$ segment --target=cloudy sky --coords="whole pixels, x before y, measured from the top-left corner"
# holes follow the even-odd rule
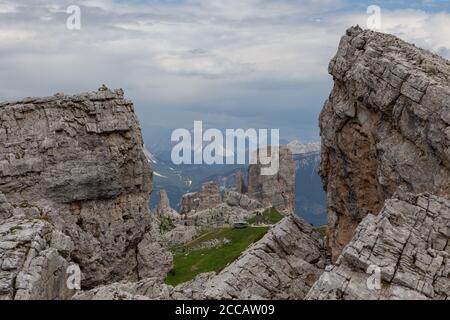
[[[93,0],[0,0],[0,100],[9,100],[29,96],[51,95],[57,92],[72,93],[95,90],[103,83],[112,88],[124,88],[127,97],[134,101],[144,129],[156,126],[168,128],[192,128],[194,120],[203,120],[206,126],[222,128],[279,128],[284,139],[299,138],[306,141],[318,140],[318,115],[332,85],[326,66],[336,50],[340,37],[349,26],[357,24],[365,27],[368,18],[367,7],[374,3],[381,7],[381,31],[395,34],[406,40],[450,58],[450,0],[357,1],[353,0]],[[67,9],[71,4],[81,7],[81,30],[67,30]]]

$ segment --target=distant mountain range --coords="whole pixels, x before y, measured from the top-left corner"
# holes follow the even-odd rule
[[[302,146],[297,143],[293,145],[297,148],[290,148],[293,152],[297,167],[296,170],[296,213],[307,221],[315,226],[321,226],[327,224],[326,201],[326,194],[323,189],[323,185],[320,177],[318,174],[318,169],[320,162],[320,143],[311,144]],[[291,143],[287,145],[290,147]]]
[[[234,184],[235,173],[240,170],[247,175],[247,165],[174,165],[170,159],[171,149],[170,136],[171,130],[159,128],[152,130],[144,130],[144,137],[147,149],[146,153],[154,169],[153,190],[150,202],[152,208],[156,207],[158,200],[158,192],[161,188],[166,190],[172,207],[179,211],[182,197],[185,193],[199,190],[203,183],[209,181],[216,181],[222,190]],[[321,180],[317,172],[320,161],[320,143],[302,143],[297,140],[286,143],[291,150],[297,163],[296,180],[296,213],[315,226],[320,226],[327,223],[326,206],[326,197]]]
[[[298,140],[293,140],[287,144],[288,147],[294,155],[305,155],[314,153],[316,154],[320,153],[320,142],[303,143]]]

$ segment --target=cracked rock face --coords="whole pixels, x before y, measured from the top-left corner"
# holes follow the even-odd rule
[[[111,91],[104,87],[100,91],[71,96],[61,94],[44,98],[29,98],[16,102],[0,103],[0,191],[10,203],[9,207],[5,204],[4,197],[0,195],[0,224],[14,213],[15,208],[26,209],[29,216],[42,215],[60,232],[69,237],[74,244],[70,259],[80,265],[83,273],[83,286],[88,288],[103,283],[125,279],[138,279],[137,247],[149,225],[148,199],[152,188],[151,182],[152,174],[143,151],[142,136],[132,103],[124,98],[121,90]]]
[[[348,30],[341,40],[338,52],[329,65],[329,71],[334,79],[334,88],[321,113],[320,120],[322,143],[320,172],[327,192],[329,224],[329,245],[332,251],[333,261],[337,258],[346,244],[350,241],[359,222],[369,214],[378,214],[386,200],[399,190],[415,193],[429,192],[450,199],[450,62],[389,35],[361,29],[357,27]]]
[[[159,241],[155,241],[154,237],[147,233],[142,241],[138,244],[138,253],[137,257],[139,266],[138,273],[139,279],[151,277],[159,278],[161,282],[162,282],[172,268],[173,262],[173,257],[166,244]]]
[[[0,300],[8,299],[65,299],[70,297],[74,292],[68,289],[66,284],[67,278],[66,272],[69,265],[68,258],[73,248],[73,242],[59,231],[54,230],[53,226],[41,218],[29,218],[20,208],[13,217],[2,221],[0,225]]]
[[[398,199],[387,200],[379,216],[368,215],[357,228],[354,237],[343,251],[336,264],[328,268],[308,294],[307,299],[450,299],[450,201],[436,196],[425,194],[416,196],[407,194]],[[377,275],[374,268],[379,268],[380,286],[371,285]]]

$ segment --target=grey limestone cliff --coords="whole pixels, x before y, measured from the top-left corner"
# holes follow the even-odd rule
[[[99,91],[70,96],[62,94],[44,98],[28,98],[15,102],[0,103],[0,193],[0,226],[8,232],[10,220],[16,221],[17,209],[28,210],[32,214],[26,220],[15,222],[40,238],[50,239],[49,235],[58,232],[70,239],[73,245],[64,259],[80,265],[83,276],[82,286],[88,288],[104,283],[126,279],[138,279],[139,268],[136,249],[150,226],[148,200],[152,187],[152,171],[144,155],[142,136],[132,103],[125,99],[121,90],[112,91],[103,86]],[[47,258],[54,255],[54,250],[49,253],[45,245],[39,249]],[[42,298],[53,298],[45,293],[46,289],[42,288]],[[58,258],[60,268],[65,262]],[[17,260],[24,268],[25,262]],[[19,248],[16,254],[23,256]],[[41,272],[48,272],[43,266]],[[18,297],[18,291],[11,295]]]
[[[429,192],[450,199],[450,62],[436,55],[406,43],[394,36],[354,27],[348,30],[341,40],[338,51],[329,66],[329,72],[334,78],[334,87],[320,115],[320,123],[322,142],[320,172],[327,190],[329,230],[329,245],[335,260],[352,237],[356,228],[365,216],[378,214],[382,208],[385,200],[390,198],[399,189],[414,193]]]
[[[328,267],[326,271],[308,294],[308,299],[426,299],[450,299],[450,201],[427,194],[417,195],[406,194],[387,200],[379,216],[368,215],[357,228],[354,237],[344,249],[336,264]],[[380,284],[376,287],[377,280]]]

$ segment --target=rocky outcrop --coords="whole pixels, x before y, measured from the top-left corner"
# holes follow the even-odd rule
[[[311,226],[297,217],[288,216],[266,234],[263,238],[248,249],[235,261],[218,274],[213,272],[201,274],[191,281],[174,287],[168,286],[151,278],[132,283],[119,283],[113,284],[78,294],[75,299],[126,299],[194,299],[198,300],[209,299],[302,299],[322,273],[327,261],[326,253],[319,234],[313,231]]]
[[[243,172],[240,170],[235,173],[234,190],[235,191],[239,193],[243,194],[247,192],[247,186],[245,181]]]
[[[176,225],[174,228],[162,234],[162,238],[164,243],[169,247],[176,245],[184,244],[193,240],[197,237],[201,229],[200,229],[194,225]]]
[[[88,291],[82,291],[73,296],[71,300],[167,300],[172,299],[171,294],[174,289],[170,286],[164,284],[157,278],[149,278],[136,282],[125,282],[115,283],[103,286],[100,286]]]
[[[248,196],[260,202],[265,206],[273,206],[279,210],[288,213],[293,213],[295,210],[295,171],[296,165],[291,152],[286,146],[281,146],[278,148],[279,152],[279,169],[277,173],[273,175],[261,175],[261,168],[265,166],[259,163],[250,165],[248,172]]]
[[[74,247],[73,243],[70,238],[55,229],[51,224],[46,221],[44,216],[29,217],[26,208],[16,208],[14,216],[0,222],[0,300],[11,299],[65,299],[70,297],[74,292],[67,288],[67,269],[70,265],[68,261]]]
[[[186,194],[182,197],[181,206],[181,214],[190,214],[188,213],[204,210],[209,208],[213,208],[218,205],[222,203],[222,197],[218,185],[214,182],[208,182],[202,185],[201,191]]]
[[[45,98],[29,98],[16,102],[0,103],[0,190],[11,204],[5,206],[5,199],[0,195],[0,226],[5,229],[11,214],[11,207],[26,209],[28,213],[45,219],[48,223],[27,222],[23,232],[31,232],[42,239],[49,239],[49,225],[69,239],[74,245],[66,259],[80,265],[83,276],[82,287],[89,288],[104,283],[126,279],[138,279],[139,269],[137,255],[137,248],[149,226],[149,216],[148,201],[152,186],[151,181],[152,173],[142,149],[143,143],[138,121],[134,113],[133,104],[124,98],[121,90],[111,91],[103,86],[99,91],[72,96],[60,94]],[[40,277],[44,279],[47,272],[58,273],[65,263],[56,253],[58,249],[47,248],[44,240],[40,241],[38,252],[42,252],[42,257],[34,258],[42,265]],[[45,298],[54,296],[46,293],[53,286],[43,280],[42,291],[28,296]],[[29,246],[34,246],[35,241],[30,241]],[[0,241],[6,240],[3,235]]]
[[[156,214],[161,217],[165,217],[174,220],[178,220],[182,217],[181,216],[177,211],[171,208],[169,200],[167,193],[163,188],[159,192],[159,201],[156,210]]]
[[[224,203],[222,203],[214,207],[196,212],[192,212],[180,222],[186,226],[206,227],[211,228],[218,228],[227,227],[231,225],[235,222],[241,221],[251,216],[254,213],[240,207],[231,206]]]
[[[186,295],[190,299],[300,299],[304,298],[311,287],[320,276],[327,262],[326,254],[319,234],[313,231],[311,226],[299,218],[290,215],[274,227],[260,240],[243,253],[238,259],[218,274],[203,275],[189,283],[176,288],[175,297]]]
[[[158,278],[162,282],[172,268],[173,262],[173,257],[168,248],[168,244],[161,241],[157,241],[151,233],[147,233],[144,238],[139,244],[137,248],[138,275],[138,279],[148,278],[151,277]]]
[[[387,201],[379,216],[368,215],[356,229],[355,236],[345,248],[336,265],[328,267],[326,271],[308,294],[307,299],[450,299],[450,201],[432,195],[424,194],[416,196],[409,194],[404,195]]]
[[[248,196],[245,194],[243,194],[233,190],[226,190],[224,194],[224,202],[230,206],[233,206],[240,207],[247,210],[255,210],[255,209],[263,207],[263,206],[259,201],[252,199]]]
[[[341,40],[337,54],[330,63],[329,70],[334,79],[334,88],[320,116],[322,145],[320,170],[328,196],[329,242],[334,261],[352,237],[357,226],[366,215],[379,213],[385,200],[390,198],[399,189],[415,193],[429,192],[448,199],[450,195],[450,91],[449,87],[450,63],[436,55],[406,43],[393,36],[354,27],[348,30]]]
[[[203,214],[207,209],[214,209],[220,206],[219,211],[224,208],[223,204],[240,209],[252,211],[254,209],[274,206],[280,211],[290,214],[294,212],[295,208],[295,176],[296,164],[289,149],[285,146],[281,146],[276,148],[279,152],[278,163],[279,161],[279,168],[276,174],[270,175],[262,175],[262,168],[268,167],[260,163],[250,165],[248,171],[248,183],[246,183],[242,171],[237,171],[235,175],[235,181],[234,186],[225,190],[223,198],[217,184],[213,182],[209,182],[202,185],[202,190],[198,192],[194,192],[186,194],[182,197],[181,206],[181,214],[191,216],[195,215],[199,212]],[[272,148],[268,147],[268,153],[270,154]]]

